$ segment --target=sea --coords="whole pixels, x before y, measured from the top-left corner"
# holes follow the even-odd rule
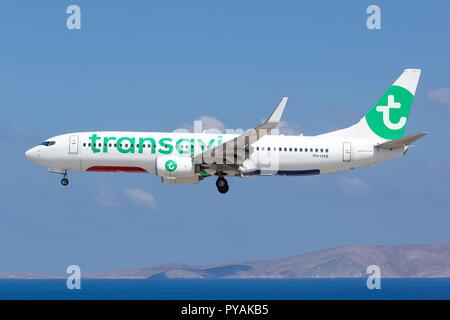
[[[0,280],[0,300],[91,300],[95,299],[110,300],[126,300],[130,299],[145,300],[239,300],[333,300],[377,300],[384,299],[391,300],[395,299],[406,300],[429,300],[433,299],[450,300],[450,278],[435,278],[431,279],[381,279],[380,289],[369,290],[365,279],[277,279],[263,280],[259,279],[193,280],[169,280],[165,279],[139,280],[104,280],[82,279],[80,289],[68,290],[66,280],[26,280],[10,279]]]

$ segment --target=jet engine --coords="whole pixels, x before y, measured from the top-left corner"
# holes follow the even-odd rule
[[[172,156],[159,156],[156,159],[155,167],[156,165],[156,175],[163,177],[184,178],[195,177],[195,167],[191,158],[192,157]]]

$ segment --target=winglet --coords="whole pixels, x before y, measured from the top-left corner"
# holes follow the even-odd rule
[[[286,105],[288,100],[288,97],[283,97],[279,104],[278,105],[274,110],[270,116],[264,123],[257,127],[259,129],[272,129],[276,127],[280,121]]]
[[[396,149],[396,148],[408,146],[419,139],[429,133],[425,132],[420,132],[413,135],[398,139],[382,143],[383,144],[376,145],[377,148],[382,149]]]

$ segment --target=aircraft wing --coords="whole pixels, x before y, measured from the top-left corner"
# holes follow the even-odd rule
[[[427,134],[427,132],[420,132],[413,135],[407,136],[403,138],[398,139],[382,143],[378,145],[376,145],[376,148],[383,149],[390,149],[390,150],[402,147],[408,146],[417,140],[421,138]]]
[[[238,136],[233,139],[213,148],[205,150],[195,155],[194,156],[194,163],[201,164],[235,164],[235,159],[241,158],[244,161],[248,152],[248,146],[258,140],[266,134],[270,134],[272,129],[276,127],[280,121],[288,100],[288,97],[283,97],[268,119],[263,123],[248,131],[243,134]]]

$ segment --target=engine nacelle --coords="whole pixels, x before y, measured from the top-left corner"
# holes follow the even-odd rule
[[[156,158],[156,176],[181,178],[194,177],[195,175],[195,167],[193,161],[190,157],[172,156],[160,156]]]

